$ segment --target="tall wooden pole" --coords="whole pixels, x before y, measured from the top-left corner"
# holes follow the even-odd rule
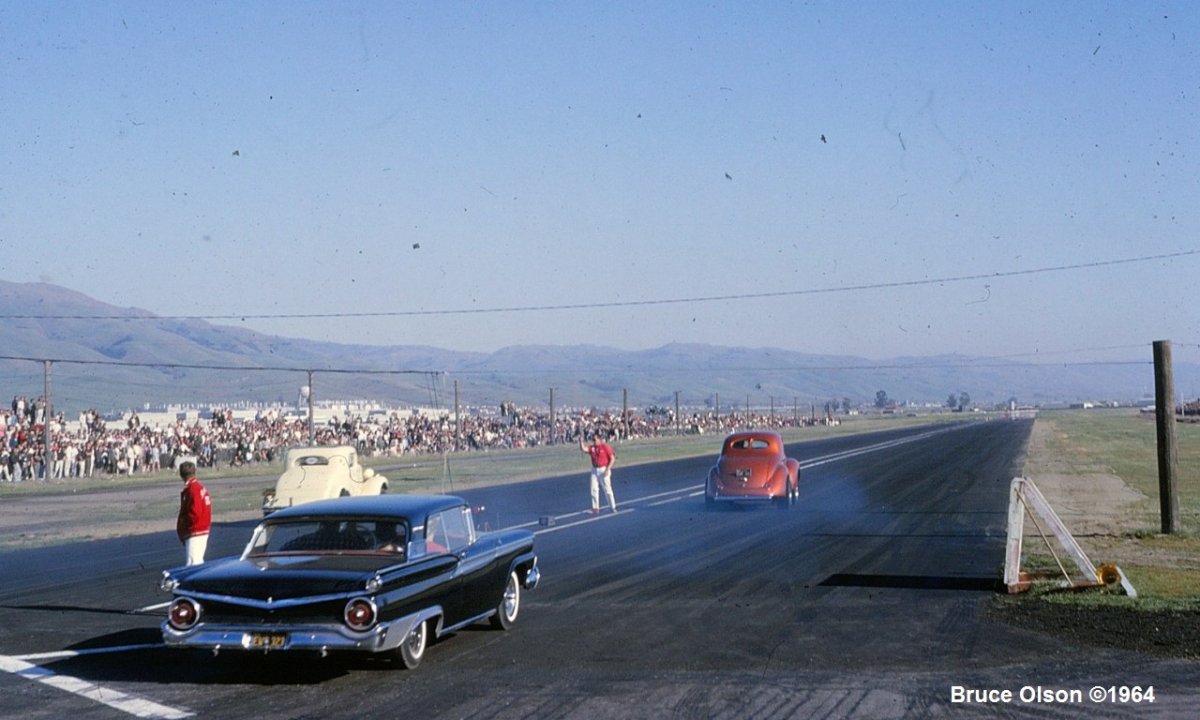
[[[675,391],[674,395],[675,405],[675,433],[677,436],[681,434],[681,429],[680,425],[681,421],[680,414],[679,395],[679,391]]]
[[[1171,345],[1169,339],[1153,342],[1155,382],[1155,398],[1160,500],[1161,526],[1163,534],[1174,534],[1179,528],[1179,504],[1176,492],[1178,468],[1176,438],[1175,397]]]
[[[552,386],[549,390],[549,419],[550,423],[549,436],[549,444],[554,446],[556,437],[555,396],[554,389]]]
[[[308,444],[310,447],[315,445],[315,428],[313,398],[314,391],[313,384],[313,370],[307,370],[308,386],[307,407],[308,413]]]
[[[461,429],[460,410],[459,387],[458,380],[454,379],[454,386],[455,421],[455,439],[454,446],[456,451],[461,450]]]
[[[630,424],[628,402],[628,389],[623,387],[622,414],[624,434],[624,439],[628,439],[630,435]]]
[[[44,436],[44,460],[43,481],[51,480],[54,464],[54,453],[52,445],[51,426],[52,409],[51,392],[51,360],[44,360],[44,397],[43,410],[44,420],[43,424]]]

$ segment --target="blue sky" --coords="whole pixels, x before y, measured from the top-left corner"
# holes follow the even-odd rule
[[[1193,3],[759,3],[437,2],[37,3],[0,1],[0,280],[60,284],[111,304],[173,316],[257,316],[225,322],[269,333],[349,343],[415,344],[484,352],[515,344],[598,344],[638,350],[680,341],[875,357],[956,353],[1064,361],[1149,358],[1152,340],[1173,339],[1177,361],[1200,359],[1195,277],[1200,261],[1200,12]]]

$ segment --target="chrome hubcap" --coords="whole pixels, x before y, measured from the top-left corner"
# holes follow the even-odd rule
[[[519,590],[515,578],[511,577],[504,593],[504,610],[505,614],[510,620],[516,616],[519,606]]]

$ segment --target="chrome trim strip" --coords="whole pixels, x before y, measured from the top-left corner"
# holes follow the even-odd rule
[[[449,627],[440,628],[437,633],[437,637],[454,632],[464,627],[489,618],[496,613],[496,609],[491,610],[469,619]]]
[[[264,610],[295,607],[310,604],[353,598],[361,595],[363,591],[357,589],[348,592],[275,600],[270,598],[266,601],[236,596],[205,593],[190,591],[183,592],[177,591],[175,596],[199,599]]]

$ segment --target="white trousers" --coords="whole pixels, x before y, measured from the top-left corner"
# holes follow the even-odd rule
[[[186,566],[194,565],[203,563],[209,536],[205,534],[187,538],[185,542],[186,562]]]
[[[600,507],[600,497],[599,493],[601,484],[603,486],[604,492],[611,508],[615,513],[616,509],[616,504],[611,482],[611,471],[609,467],[594,467],[591,473],[590,485],[591,503],[593,511],[598,511]]]

